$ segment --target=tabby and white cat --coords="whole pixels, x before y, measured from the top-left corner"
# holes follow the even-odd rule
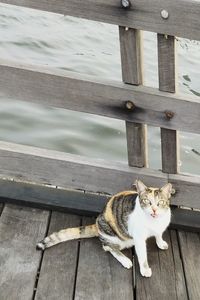
[[[172,185],[169,183],[164,186],[160,189],[145,186],[139,179],[135,182],[136,187],[136,191],[124,191],[112,196],[106,205],[102,213],[96,218],[96,224],[78,227],[76,228],[68,228],[52,234],[37,244],[37,249],[44,250],[59,243],[71,240],[83,238],[99,237],[103,245],[103,249],[110,252],[125,268],[132,268],[132,261],[121,252],[121,250],[135,246],[135,248],[139,263],[141,275],[149,278],[152,274],[151,268],[149,267],[147,258],[146,241],[149,237],[154,236],[158,247],[163,250],[168,249],[168,244],[163,240],[162,235],[170,222],[171,215],[170,206],[169,208],[171,194],[173,193]]]

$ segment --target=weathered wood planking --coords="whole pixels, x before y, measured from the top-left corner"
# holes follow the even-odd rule
[[[131,28],[130,28],[119,26],[119,34],[120,46],[121,62],[122,74],[123,82],[131,84],[138,85],[142,84],[143,77],[142,70],[142,57],[141,32],[138,30]]]
[[[41,184],[48,184],[62,187],[67,189],[84,190],[88,191],[112,194],[132,187],[133,182],[138,178],[144,181],[147,185],[160,187],[168,182],[168,175],[159,171],[143,168],[130,167],[122,163],[110,162],[98,159],[91,159],[75,155],[65,153],[9,143],[0,142],[0,155],[1,177],[12,178],[17,181]],[[175,205],[181,205],[196,208],[200,208],[199,194],[200,194],[200,176],[169,174],[169,182],[171,182],[176,190],[176,194],[171,198],[171,203]],[[16,196],[7,187],[0,192],[1,197],[10,198],[5,195],[11,195],[10,199]],[[12,186],[12,182],[10,182],[10,187]],[[20,192],[17,193],[20,197]],[[26,190],[23,192],[26,194]]]
[[[25,300],[32,299],[34,286],[38,268],[40,263],[41,253],[36,251],[35,246],[37,241],[41,239],[44,235],[47,227],[49,212],[36,209],[22,207],[10,205],[6,205],[0,218],[0,296],[1,300],[6,300],[10,299],[15,300]]]
[[[199,234],[195,233],[191,233],[183,232],[179,231],[181,232],[178,232],[180,247],[182,255],[183,264],[185,272],[186,282],[187,283],[189,299],[191,300],[195,300],[200,299],[200,278],[199,274],[200,266],[200,257],[199,253],[200,245],[200,238]]]
[[[1,214],[3,210],[4,204],[2,203],[0,203],[0,217],[1,215]]]
[[[148,257],[149,264],[152,269],[152,277],[147,279],[142,277],[139,272],[139,267],[137,262],[136,267],[136,300],[142,300],[146,299],[151,300],[169,300],[188,300],[186,286],[184,276],[184,272],[181,261],[176,233],[177,232],[171,232],[166,232],[164,235],[164,239],[169,243],[169,249],[165,251],[158,249],[154,239],[147,241]]]
[[[135,123],[126,121],[126,126],[127,144],[128,158],[128,162],[130,166],[139,167],[147,167],[148,163],[147,146],[147,126],[144,124]]]
[[[133,300],[133,286],[132,269],[128,270],[122,267],[116,259],[112,257],[110,253],[106,253],[102,248],[101,243],[97,238],[90,239],[80,241],[80,250],[79,261],[78,265],[76,287],[74,300],[79,300],[83,299],[98,300],[102,299],[109,300],[115,299],[122,300]],[[85,217],[83,224],[92,224],[95,222],[94,219],[86,219]]]
[[[142,72],[142,54],[141,35],[140,31],[135,29],[122,27],[119,27],[119,32],[121,55],[122,76],[123,82],[134,85],[138,85],[142,84],[143,75]],[[142,167],[147,166],[147,127],[143,124],[135,123],[126,121],[127,147],[128,157],[128,162],[130,166],[138,167]]]
[[[15,203],[19,205],[23,205],[42,208],[55,209],[58,211],[74,213],[81,215],[88,216],[92,216],[97,215],[102,212],[105,205],[109,196],[101,195],[75,190],[57,189],[49,186],[42,186],[34,184],[4,180],[0,180],[0,196],[5,198],[0,198],[0,200],[9,203]],[[196,232],[200,232],[200,212],[189,210],[182,209],[178,208],[172,208],[172,219],[170,227],[174,229],[176,228]]]
[[[173,208],[172,211],[172,218],[170,226],[170,228],[176,229],[187,230],[187,231],[200,232],[200,212],[198,211],[194,211],[189,209]]]
[[[141,123],[172,129],[178,129],[189,132],[200,133],[200,102],[199,97],[193,96],[172,94],[159,91],[157,89],[141,86],[128,85],[121,82],[113,81],[106,81],[89,76],[82,76],[75,73],[59,70],[17,65],[9,65],[2,62],[0,68],[0,98],[15,99],[79,111],[121,119],[132,122]],[[133,111],[126,108],[126,101],[132,101],[136,107]],[[174,117],[169,120],[166,116],[166,111],[173,111]]]
[[[36,293],[35,300],[40,300],[44,299],[53,300],[57,299],[62,300],[72,300],[73,298],[74,288],[76,276],[76,272],[78,251],[78,241],[71,241],[64,243],[60,244],[45,251],[42,262],[42,266],[40,272],[38,284]],[[74,215],[70,215],[56,212],[52,212],[48,234],[58,231],[65,228],[71,227],[75,227],[80,226],[80,217]]]
[[[200,26],[200,21],[199,17],[200,13],[200,8],[199,1],[191,0],[153,0],[149,1],[143,0],[130,0],[131,4],[130,9],[122,9],[121,1],[111,0],[87,0],[83,1],[77,0],[71,0],[65,1],[59,0],[55,1],[37,0],[1,0],[2,3],[12,4],[37,9],[49,11],[62,14],[94,20],[138,29],[162,33],[194,39],[200,40],[200,34],[199,30]],[[169,17],[165,19],[161,17],[161,10],[167,10]]]
[[[158,50],[158,59],[159,81],[159,88],[161,91],[175,93],[176,89],[176,49],[175,45],[176,41],[174,36],[166,36],[162,34],[157,34]],[[164,128],[161,128],[161,140],[162,162],[162,171],[166,173],[171,173],[175,174],[178,172],[179,148],[178,135],[177,131],[173,130],[168,130]],[[167,113],[170,114],[170,112]]]
[[[126,189],[130,189],[133,183],[138,177],[142,179],[149,185],[156,185],[161,186],[167,182],[167,175],[161,172],[143,168],[140,169],[127,166],[126,164],[114,162],[110,162],[105,160],[99,159],[88,158],[76,155],[55,151],[9,143],[4,142],[0,142],[0,163],[2,176],[16,179],[17,180],[42,184],[50,184],[70,189],[78,189],[95,192],[107,193],[111,194]]]

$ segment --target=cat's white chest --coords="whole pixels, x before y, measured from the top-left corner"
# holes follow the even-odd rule
[[[151,217],[150,215],[146,215],[141,208],[139,204],[137,198],[136,202],[136,206],[134,211],[133,212],[129,217],[128,222],[128,231],[130,235],[134,238],[135,237],[147,240],[146,239],[152,236],[155,236],[163,233],[169,224],[170,222],[171,214],[170,209],[163,215],[159,217],[155,218]]]

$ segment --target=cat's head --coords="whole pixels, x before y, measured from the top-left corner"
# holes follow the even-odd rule
[[[145,213],[154,218],[156,218],[163,215],[169,208],[171,195],[176,191],[171,187],[173,186],[169,183],[165,185],[161,188],[156,188],[148,187],[140,180],[136,180],[135,185],[139,196],[139,200],[141,208],[143,209]]]

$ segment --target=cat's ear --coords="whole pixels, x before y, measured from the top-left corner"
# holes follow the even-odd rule
[[[135,184],[137,191],[139,194],[143,192],[147,189],[147,187],[141,180],[137,180],[136,179]]]
[[[161,192],[162,192],[166,194],[169,199],[173,193],[174,195],[175,193],[175,189],[172,188],[172,184],[170,183],[169,183],[165,185],[161,188]]]

